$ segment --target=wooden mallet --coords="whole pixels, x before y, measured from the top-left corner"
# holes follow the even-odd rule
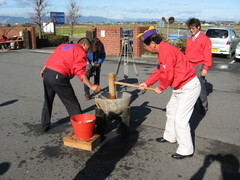
[[[120,82],[116,81],[116,74],[110,73],[108,74],[109,88],[109,99],[116,99],[116,85],[118,85],[129,86],[138,88],[140,86],[138,85],[132,84]],[[154,88],[146,87],[145,89],[149,90],[153,90],[154,92]]]

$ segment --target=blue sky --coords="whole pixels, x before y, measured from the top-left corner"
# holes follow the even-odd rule
[[[81,15],[86,16],[99,16],[113,19],[134,18],[157,18],[173,16],[177,19],[180,18],[188,19],[190,17],[195,17],[201,20],[232,20],[238,22],[240,21],[240,0],[77,0],[80,6],[80,11]],[[26,17],[30,17],[30,13],[33,11],[32,0],[0,0],[0,15],[15,16]],[[49,5],[48,8],[48,12],[54,11],[55,12],[63,12],[67,13],[67,5],[69,4],[69,0],[47,0]]]

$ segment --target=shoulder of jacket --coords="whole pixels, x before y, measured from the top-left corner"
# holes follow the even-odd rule
[[[209,39],[209,38],[205,33],[201,32],[200,35],[202,37]]]

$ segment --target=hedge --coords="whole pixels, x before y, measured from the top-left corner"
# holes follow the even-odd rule
[[[69,38],[68,36],[52,35],[45,35],[44,38],[39,39],[39,37],[36,38],[36,40],[37,48],[46,47],[57,46],[63,43],[67,43],[69,42]]]

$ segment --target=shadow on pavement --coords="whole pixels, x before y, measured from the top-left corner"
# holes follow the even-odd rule
[[[195,131],[202,120],[204,118],[205,114],[200,114],[201,110],[201,106],[200,108],[198,104],[197,106],[198,103],[197,102],[194,108],[193,112],[189,121],[191,131],[192,139],[194,148],[195,150]]]
[[[133,129],[137,129],[137,127],[141,125],[146,119],[148,117],[146,117],[151,111],[150,107],[149,109],[148,107],[148,103],[150,102],[145,102],[143,103],[139,106],[135,106],[131,107],[132,118],[131,121],[131,126]]]
[[[50,134],[56,134],[64,132],[66,129],[67,128],[71,126],[70,121],[70,116],[68,116],[66,117],[58,120],[58,121],[51,123],[50,128],[50,130],[46,132],[43,133]],[[35,128],[37,133],[41,133],[41,134],[44,132],[41,132],[41,124],[37,124],[36,126],[35,124]]]
[[[97,152],[86,162],[86,166],[75,176],[74,180],[85,179],[91,180],[94,179],[103,180],[107,178],[111,173],[114,169],[116,165],[131,149],[137,141],[138,139],[139,134],[136,130],[131,132],[128,136],[123,137],[119,136],[117,136],[103,144]]]
[[[192,114],[189,121],[193,143],[194,149],[195,147],[195,131],[198,126],[202,120],[205,116],[205,113],[201,113],[203,109],[202,104],[200,99],[198,99],[196,103]],[[213,85],[210,83],[206,81],[207,96],[213,92]]]
[[[9,105],[14,103],[18,101],[18,99],[14,99],[14,100],[7,101],[3,103],[0,104],[0,107]]]
[[[11,165],[12,164],[8,162],[4,162],[0,164],[0,175],[2,175],[8,171]]]
[[[239,166],[239,162],[237,158],[234,155],[230,154],[223,155],[219,154],[213,155],[215,154],[210,154],[205,157],[202,167],[189,179],[192,180],[203,180],[208,167],[215,161],[219,162],[221,166],[222,179],[225,180],[238,180],[240,179]]]

